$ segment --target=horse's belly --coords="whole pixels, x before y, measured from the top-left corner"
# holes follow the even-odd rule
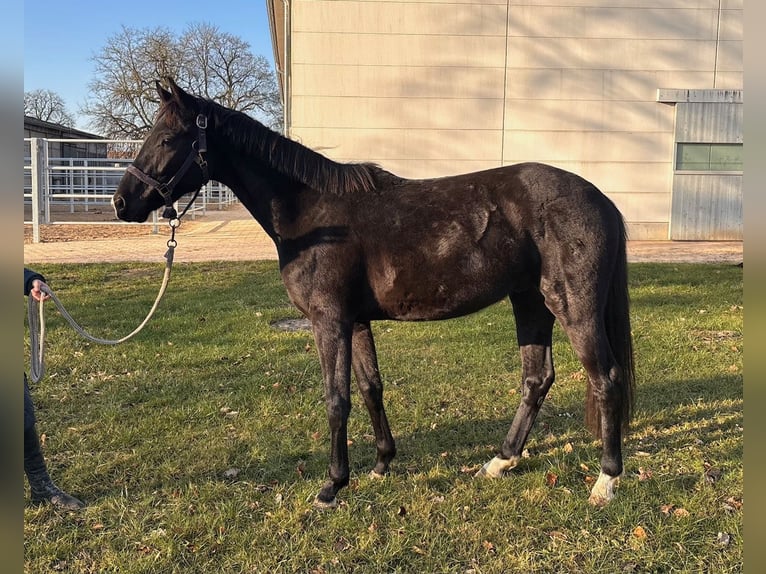
[[[378,306],[388,318],[410,321],[440,320],[465,315],[479,310],[498,301],[509,293],[507,282],[498,277],[490,277],[485,274],[481,274],[475,277],[466,277],[456,272],[450,275],[429,273],[425,268],[399,274],[385,286],[373,286]]]

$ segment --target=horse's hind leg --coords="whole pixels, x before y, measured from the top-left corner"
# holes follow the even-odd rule
[[[357,384],[371,418],[376,440],[377,460],[371,475],[378,477],[386,474],[390,463],[396,453],[395,445],[384,408],[383,401],[383,387],[378,367],[377,357],[372,334],[369,323],[356,323],[353,330],[352,347],[352,365]]]
[[[586,403],[586,419],[594,432],[602,441],[601,471],[598,478],[591,491],[589,503],[599,506],[606,505],[614,496],[614,489],[623,470],[622,453],[622,431],[627,421],[623,420],[623,408],[624,392],[621,371],[613,356],[603,324],[598,314],[594,313],[589,319],[576,323],[563,319],[562,324],[570,339],[574,350],[585,368],[588,378],[588,395]]]
[[[516,320],[517,336],[521,354],[522,366],[522,396],[520,404],[499,454],[483,466],[476,476],[500,477],[517,464],[536,417],[555,378],[552,354],[552,333],[554,317],[545,305],[543,297],[539,291],[532,290],[521,293],[512,294],[511,299]]]

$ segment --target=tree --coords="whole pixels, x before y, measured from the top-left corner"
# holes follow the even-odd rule
[[[74,118],[68,111],[64,101],[59,94],[51,90],[43,89],[38,89],[24,92],[24,115],[36,118],[40,120],[59,124],[66,127],[74,127],[75,123]]]
[[[275,129],[281,129],[281,107],[276,79],[265,57],[252,54],[248,43],[209,24],[190,24],[179,38],[166,28],[138,29],[123,27],[120,32],[109,38],[99,53],[93,57],[95,75],[89,86],[92,94],[81,111],[91,119],[91,126],[99,133],[112,138],[142,139],[151,128],[159,102],[155,88],[155,80],[170,76],[181,86],[198,95],[209,98],[227,107],[247,113]]]

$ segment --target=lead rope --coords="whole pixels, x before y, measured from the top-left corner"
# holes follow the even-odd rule
[[[141,331],[153,315],[157,308],[166,290],[170,277],[174,254],[174,250],[177,245],[175,238],[175,231],[180,225],[180,218],[173,218],[169,223],[171,230],[171,237],[167,243],[168,249],[164,256],[166,260],[164,276],[157,296],[154,303],[145,318],[137,328],[127,335],[118,339],[104,339],[91,335],[75,321],[58,298],[46,284],[41,290],[46,294],[50,296],[60,313],[69,323],[78,334],[93,342],[106,345],[116,345],[129,339]],[[28,300],[28,317],[31,352],[30,378],[35,383],[42,379],[45,371],[44,359],[45,343],[45,328],[44,305],[29,295]],[[182,214],[186,213],[185,209]]]

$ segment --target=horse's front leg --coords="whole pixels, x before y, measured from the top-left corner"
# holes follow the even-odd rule
[[[354,325],[352,344],[352,365],[359,389],[369,413],[371,420],[376,440],[377,457],[375,466],[371,473],[371,477],[381,477],[387,474],[390,463],[396,453],[395,443],[388,422],[383,403],[383,386],[379,371],[374,341],[369,323],[358,323]]]
[[[314,335],[319,355],[323,377],[325,400],[331,438],[328,478],[315,500],[315,506],[322,508],[334,508],[337,504],[336,494],[349,483],[349,467],[347,437],[347,423],[351,407],[350,398],[351,324],[335,319],[313,317],[312,322]]]

